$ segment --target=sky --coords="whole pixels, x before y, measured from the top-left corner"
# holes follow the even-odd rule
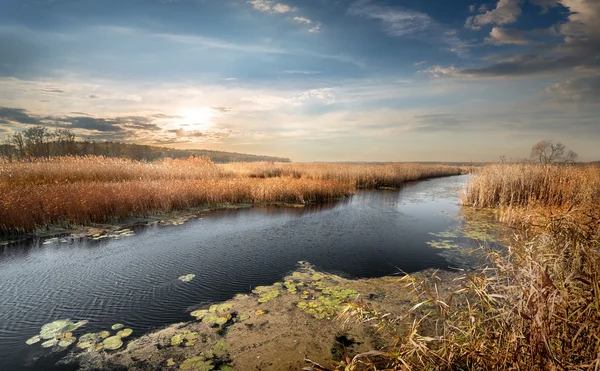
[[[5,0],[0,0],[0,139],[36,125],[67,128],[83,138],[156,145],[174,148],[198,148],[288,157],[295,161],[493,161],[528,157],[532,144],[545,139],[559,141],[578,153],[582,162],[600,159],[600,0],[502,0],[487,2],[472,0]]]

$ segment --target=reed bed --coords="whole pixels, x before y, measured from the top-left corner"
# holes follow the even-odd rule
[[[439,276],[407,275],[403,279],[414,291],[417,302],[409,313],[398,317],[382,313],[366,303],[350,304],[344,314],[345,320],[356,319],[377,324],[380,330],[387,332],[391,345],[384,349],[357,355],[343,362],[335,369],[354,370],[385,370],[600,370],[600,236],[600,203],[598,197],[598,169],[586,167],[542,166],[519,164],[489,166],[479,171],[472,180],[464,197],[466,204],[520,211],[520,219],[512,243],[504,250],[487,250],[488,264],[484,267],[459,275],[456,279],[461,287],[445,296],[441,295]],[[314,370],[326,369],[315,365]],[[532,212],[536,214],[536,218],[529,217]]]
[[[463,174],[468,172],[467,167],[462,167],[433,164],[401,163],[369,164],[310,163],[233,163],[224,165],[224,169],[230,170],[231,172],[249,177],[264,178],[283,176],[299,177],[322,180],[334,180],[351,184],[357,188],[399,187],[407,182],[427,178]]]
[[[166,159],[153,162],[143,162],[126,159],[87,156],[83,157],[60,157],[18,162],[0,162],[0,233],[14,233],[31,232],[38,228],[46,228],[53,224],[83,224],[181,210],[207,205],[219,205],[229,203],[297,203],[302,204],[320,202],[350,195],[359,187],[398,186],[407,181],[428,177],[460,174],[463,170],[453,166],[406,164],[362,165],[261,163],[213,164],[208,158]]]
[[[563,209],[585,205],[600,205],[600,167],[594,166],[544,166],[532,164],[503,164],[483,167],[476,172],[477,176],[471,181],[463,198],[464,204],[482,207],[557,208]]]

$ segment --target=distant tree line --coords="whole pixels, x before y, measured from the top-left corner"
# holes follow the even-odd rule
[[[58,128],[53,131],[43,126],[35,126],[21,132],[13,133],[0,142],[0,156],[11,161],[58,156],[64,156],[71,155],[76,156],[93,155],[111,157],[120,157],[138,160],[152,161],[162,158],[185,158],[193,156],[207,156],[215,163],[268,161],[273,162],[290,162],[288,158],[283,158],[218,151],[204,150],[183,150],[146,145],[131,144],[107,141],[100,142],[91,140],[80,139],[68,129]]]

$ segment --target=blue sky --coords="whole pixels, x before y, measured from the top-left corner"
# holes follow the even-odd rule
[[[532,144],[543,139],[559,140],[580,154],[580,160],[600,160],[600,119],[600,2],[594,0],[404,1],[352,0],[231,0],[1,0],[0,5],[0,138],[37,124],[69,128],[81,136],[97,140],[116,140],[181,148],[202,148],[283,156],[298,161],[413,161],[417,160],[476,161],[526,157]]]

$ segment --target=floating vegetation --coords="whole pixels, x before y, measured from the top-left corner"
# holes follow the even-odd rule
[[[111,326],[112,331],[113,330],[119,330],[125,327],[124,326],[123,324],[122,324],[118,323]]]
[[[40,338],[39,334],[28,339],[26,342],[27,345],[31,345],[37,343],[41,341],[41,336]]]
[[[328,318],[336,315],[338,311],[342,308],[345,302],[350,299],[354,299],[358,294],[357,290],[345,288],[340,286],[331,286],[323,289],[320,296],[318,296],[316,300],[301,301],[296,305],[307,313],[318,319]]]
[[[183,282],[188,282],[192,281],[195,277],[195,274],[186,274],[188,275],[180,276],[178,279]]]
[[[221,327],[227,323],[233,316],[231,312],[233,305],[228,303],[223,303],[221,304],[216,304],[212,305],[207,309],[197,310],[190,313],[195,318],[210,326],[215,326]]]
[[[176,363],[173,358],[169,358],[168,360],[167,358],[166,365],[169,367],[175,366],[176,364]]]
[[[130,336],[133,332],[133,330],[129,328],[126,328],[117,332],[116,336],[123,338]]]
[[[98,333],[98,335],[100,338],[104,339],[110,336],[110,332],[108,331],[102,331]]]
[[[115,350],[120,348],[123,344],[121,337],[117,336],[110,336],[112,337],[107,337],[103,342],[102,344],[104,349],[111,350]]]
[[[51,322],[42,326],[39,334],[26,340],[26,345],[32,345],[44,340],[46,340],[40,344],[44,348],[50,348],[58,345],[61,348],[67,348],[78,340],[77,339],[72,332],[76,330],[80,327],[86,325],[89,321],[84,321],[74,322],[68,319],[63,319]]]
[[[52,347],[58,344],[58,339],[53,338],[48,340],[47,340],[40,345],[44,348],[47,348]]]
[[[212,361],[209,360],[207,361],[204,356],[198,356],[186,359],[179,367],[182,370],[205,371],[211,371],[214,367]]]
[[[425,243],[435,248],[442,249],[452,249],[459,248],[462,246],[452,241],[454,240],[432,240]]]
[[[275,289],[262,294],[261,294],[258,300],[259,303],[265,303],[269,301],[274,299],[280,295],[281,291],[276,289]]]
[[[68,319],[62,320],[57,320],[42,326],[40,333],[41,339],[51,339],[57,337],[61,334],[65,332],[70,332],[75,330],[81,326],[80,323],[86,324],[87,322],[84,323],[84,321],[76,323],[73,322]]]
[[[266,314],[267,313],[263,310],[259,310],[261,309],[258,310],[254,313],[258,316]]]
[[[61,340],[58,342],[58,346],[61,347],[66,348],[70,346],[77,341],[76,337],[70,336],[72,337],[65,338]]]
[[[198,334],[199,333],[188,330],[183,330],[173,336],[172,337],[170,343],[173,346],[178,346],[182,344],[186,346],[193,346],[198,338]]]
[[[124,229],[118,230],[113,231],[105,233],[99,233],[92,235],[91,239],[94,240],[99,240],[108,238],[113,239],[121,239],[123,238],[135,236],[135,234],[131,229],[125,228]]]
[[[458,234],[455,232],[449,231],[445,231],[443,232],[435,233],[431,232],[428,234],[441,238],[447,238],[445,239],[452,238],[458,238]]]

